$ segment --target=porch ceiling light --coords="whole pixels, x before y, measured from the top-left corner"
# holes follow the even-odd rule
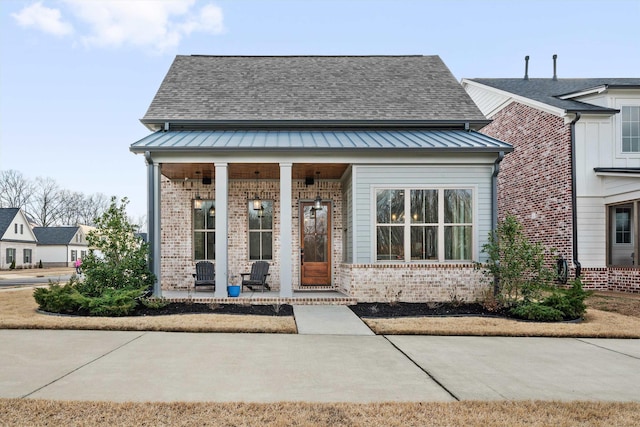
[[[255,171],[256,181],[256,191],[255,196],[252,202],[253,204],[253,209],[259,211],[262,209],[262,203],[258,193],[258,181],[259,171]]]
[[[316,210],[321,210],[322,208],[322,199],[320,195],[319,188],[318,189],[318,193],[314,201],[314,204],[313,209]],[[319,185],[320,172],[318,171],[315,173],[317,174],[317,178],[316,180],[318,187]]]

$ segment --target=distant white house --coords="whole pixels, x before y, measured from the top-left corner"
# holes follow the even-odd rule
[[[88,244],[86,238],[85,226],[67,226],[65,227],[34,227],[34,232],[38,242],[38,250],[39,258],[44,266],[52,267],[57,266],[63,266],[72,267],[74,262],[78,259],[84,258],[88,252]]]
[[[22,209],[16,208],[0,208],[0,269],[9,269],[11,265],[15,260],[15,268],[33,268],[37,253],[37,240]]]

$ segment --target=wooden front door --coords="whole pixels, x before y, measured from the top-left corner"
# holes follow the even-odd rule
[[[300,256],[301,286],[331,286],[331,211],[329,202],[323,202],[321,210],[315,210],[313,202],[301,202],[300,228],[301,240]]]

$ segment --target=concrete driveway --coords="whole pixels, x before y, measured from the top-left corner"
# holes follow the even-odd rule
[[[257,402],[293,401],[330,402],[437,401],[514,399],[640,401],[640,340],[462,337],[240,334],[27,330],[0,330],[0,396],[68,400],[145,401],[234,401]]]

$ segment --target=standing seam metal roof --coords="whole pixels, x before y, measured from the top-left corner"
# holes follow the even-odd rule
[[[512,151],[511,145],[475,131],[453,130],[341,130],[337,131],[253,130],[213,130],[209,131],[158,131],[132,144],[130,150],[136,152],[167,150],[276,149],[394,149],[398,150],[409,149],[465,149],[503,151]]]

